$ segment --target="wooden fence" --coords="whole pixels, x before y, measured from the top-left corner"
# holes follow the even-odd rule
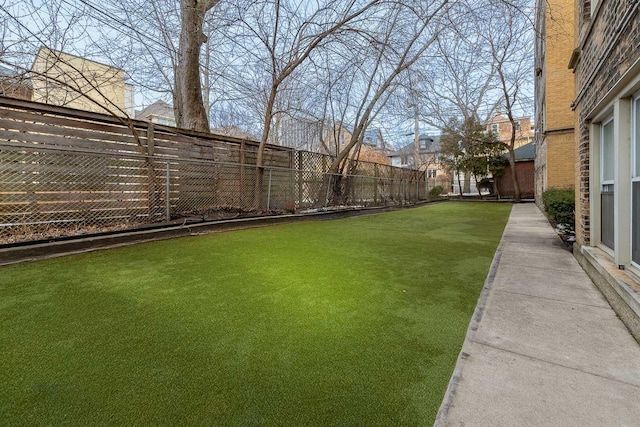
[[[58,234],[76,234],[105,229],[129,228],[148,223],[195,217],[208,218],[223,213],[235,215],[255,209],[256,158],[259,145],[257,141],[195,132],[133,120],[8,98],[0,97],[0,243],[26,240]],[[261,181],[263,193],[259,206],[271,210],[290,210],[319,204],[319,192],[333,158],[326,155],[270,145],[265,150],[265,166]],[[356,166],[350,189],[350,203],[379,205],[417,200],[425,191],[415,171],[361,161]]]

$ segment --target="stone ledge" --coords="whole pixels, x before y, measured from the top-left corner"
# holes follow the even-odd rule
[[[624,270],[619,270],[611,257],[600,249],[593,247],[580,246],[575,245],[573,253],[576,259],[605,297],[611,306],[636,340],[640,343],[640,280],[631,272]]]

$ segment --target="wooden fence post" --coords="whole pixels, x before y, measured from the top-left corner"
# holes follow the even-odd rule
[[[304,187],[303,164],[303,158],[302,151],[297,151],[298,163],[297,173],[298,193],[298,205],[302,207],[304,196]]]
[[[158,192],[156,172],[154,166],[154,162],[153,158],[155,149],[154,130],[154,124],[149,121],[147,128],[147,135],[146,139],[147,143],[147,157],[146,161],[147,165],[147,177],[148,199],[148,213],[150,221],[153,221],[156,214],[160,209],[159,202],[160,198]]]
[[[285,209],[293,209],[295,213],[295,179],[296,175],[295,168],[296,150],[292,149],[289,153],[289,189],[287,197],[290,200],[285,200]]]
[[[246,147],[245,140],[243,139],[240,146],[240,156],[239,161],[240,165],[239,182],[239,188],[237,193],[238,197],[238,207],[242,208],[246,207],[242,203],[244,199],[245,189],[245,155]]]
[[[377,205],[379,178],[378,180],[379,175],[378,166],[376,162],[374,165],[374,175],[375,179],[374,184],[374,205]]]

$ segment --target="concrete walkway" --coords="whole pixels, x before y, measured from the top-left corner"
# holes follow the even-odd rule
[[[513,208],[484,291],[469,329],[463,349],[436,422],[436,426],[640,426],[640,347],[569,252],[562,248],[560,239],[534,204],[516,204]]]

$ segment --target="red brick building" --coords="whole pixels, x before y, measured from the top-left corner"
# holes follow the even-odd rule
[[[625,0],[577,0],[576,5],[577,31],[573,55],[566,60],[575,73],[576,95],[572,105],[575,112],[576,127],[575,178],[576,200],[576,236],[575,255],[636,338],[640,340],[640,234],[640,2]]]
[[[533,198],[535,190],[535,168],[534,164],[535,156],[535,143],[529,143],[515,150],[516,163],[515,164],[517,177],[522,199]],[[514,197],[515,193],[514,188],[510,165],[507,163],[504,175],[497,179],[497,186],[500,197]]]

